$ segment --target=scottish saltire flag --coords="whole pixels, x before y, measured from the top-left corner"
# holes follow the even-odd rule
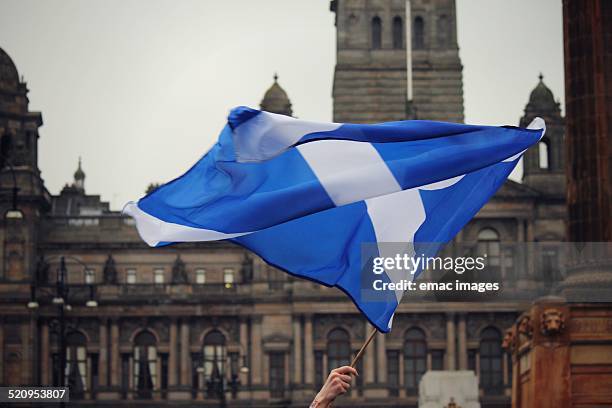
[[[373,325],[383,332],[389,332],[393,314],[402,296],[401,291],[383,301],[369,301],[361,297],[361,244],[391,242],[448,242],[479,210],[504,182],[525,150],[540,140],[545,130],[544,122],[538,118],[528,128],[480,126],[424,121],[404,121],[366,125],[311,122],[239,106],[232,110],[216,144],[185,174],[157,189],[137,202],[128,202],[123,211],[135,219],[140,236],[152,247],[187,241],[231,240],[253,251],[269,263],[293,275],[339,288],[347,294]],[[407,277],[384,273],[385,280],[391,283]]]

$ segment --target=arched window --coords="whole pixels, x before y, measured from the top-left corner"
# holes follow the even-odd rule
[[[493,228],[484,228],[478,233],[477,256],[487,256],[486,261],[486,276],[492,280],[498,279],[501,265],[501,247],[499,234]]]
[[[548,139],[543,139],[538,143],[539,165],[539,169],[549,169],[550,163],[550,154],[549,143]]]
[[[448,46],[449,42],[449,18],[445,15],[441,15],[438,17],[436,30],[437,32],[437,40],[439,48],[444,48]]]
[[[411,328],[406,332],[403,352],[404,364],[404,380],[406,388],[410,391],[414,391],[418,389],[419,382],[422,376],[427,371],[427,346],[425,333],[421,330],[417,328]]]
[[[71,397],[79,399],[83,398],[83,394],[87,389],[87,361],[86,338],[82,333],[74,331],[68,334],[66,338],[66,357],[65,376],[67,385],[70,389]]]
[[[414,19],[413,28],[413,49],[423,49],[425,46],[425,37],[424,39],[425,34],[424,21],[422,17],[419,16]]]
[[[138,398],[143,398],[147,399],[152,397],[152,392],[156,387],[158,379],[156,339],[152,333],[148,331],[143,331],[138,334],[134,340],[133,367],[134,386]]]
[[[404,41],[403,40],[404,36],[403,21],[401,17],[397,16],[393,19],[393,49],[402,49],[404,45]]]
[[[224,335],[218,330],[212,330],[205,336],[203,348],[204,364],[204,377],[209,397],[214,396],[222,383],[224,378],[226,358],[226,340]]]
[[[377,16],[372,19],[371,25],[372,47],[374,49],[380,49],[382,45],[382,23],[380,18]]]
[[[351,353],[350,346],[350,337],[346,330],[339,328],[329,331],[327,342],[327,347],[328,371],[338,367],[350,364]]]
[[[502,336],[500,331],[492,327],[488,327],[482,331],[479,351],[480,357],[480,385],[486,393],[499,393],[503,388],[503,374],[502,361],[503,355],[501,346]]]

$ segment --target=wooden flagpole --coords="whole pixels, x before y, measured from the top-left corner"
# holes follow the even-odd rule
[[[352,361],[350,365],[353,369],[363,354],[364,354],[365,350],[374,338],[378,331],[376,328],[374,328],[368,338]]]

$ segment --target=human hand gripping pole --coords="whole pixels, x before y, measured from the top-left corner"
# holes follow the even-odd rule
[[[325,383],[311,404],[309,408],[331,408],[334,400],[339,396],[344,394],[349,390],[352,380],[351,375],[357,376],[358,374],[355,368],[356,364],[364,353],[366,348],[374,338],[378,330],[374,327],[368,338],[354,358],[349,366],[343,366],[332,370],[329,375]]]

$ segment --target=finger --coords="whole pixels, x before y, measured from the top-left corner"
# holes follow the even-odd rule
[[[358,376],[358,374],[357,370],[352,367],[348,366],[342,366],[332,371],[339,373],[340,374],[351,374],[357,376]]]
[[[342,375],[342,373],[339,377],[343,382],[347,383],[351,383],[352,379],[352,377],[348,375]]]

